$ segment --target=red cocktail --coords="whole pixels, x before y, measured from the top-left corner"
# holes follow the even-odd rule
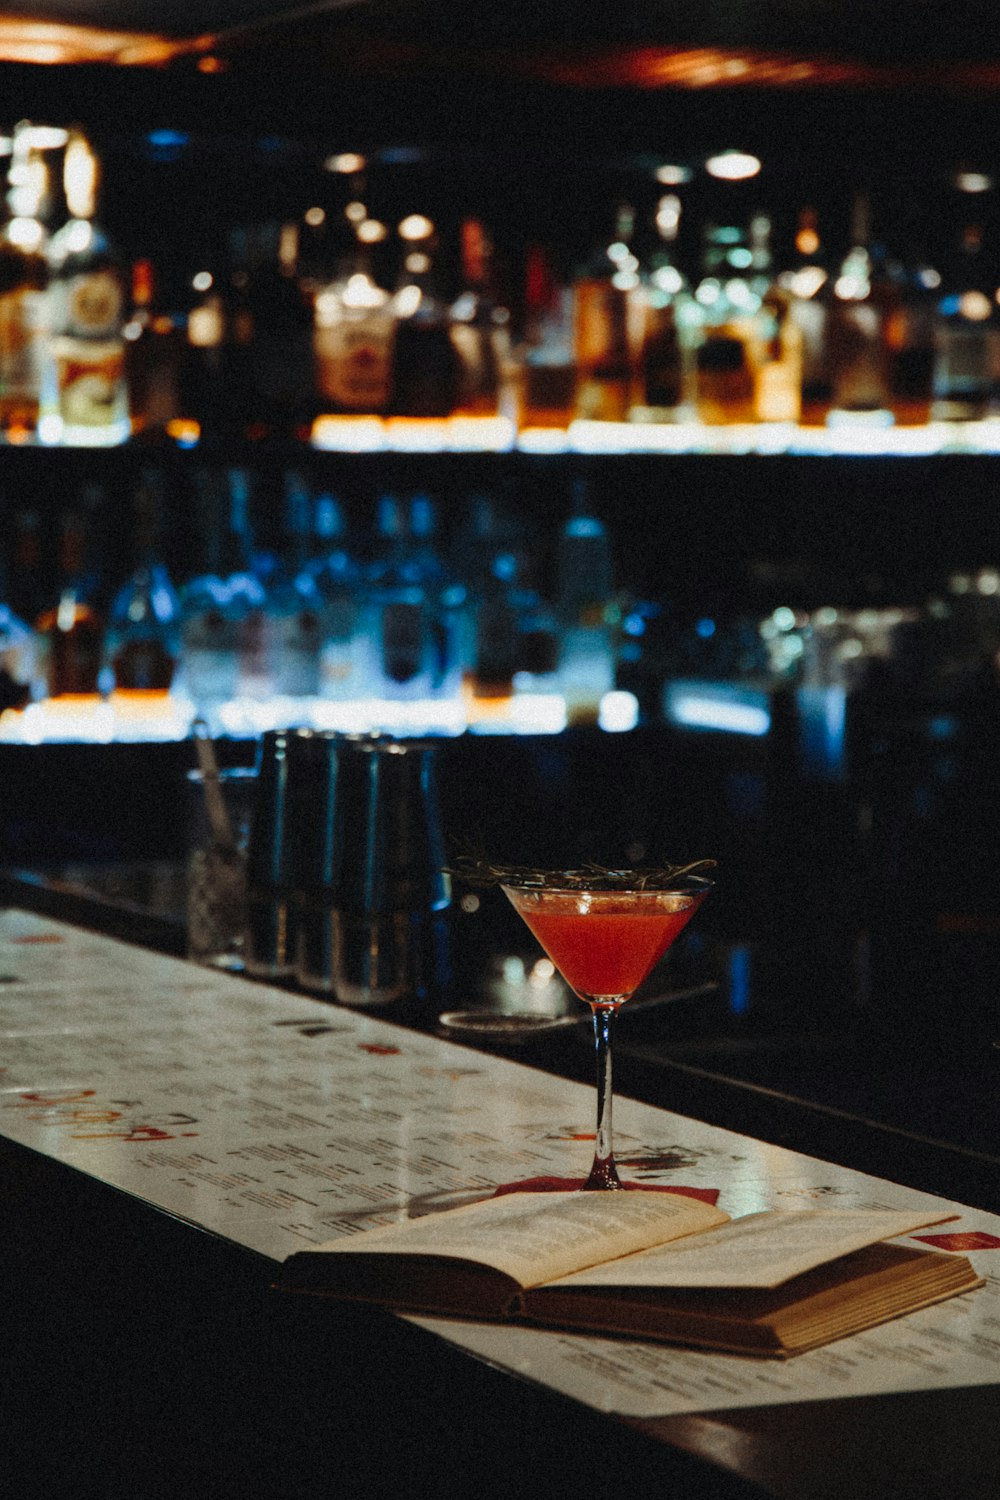
[[[628,887],[626,875],[616,871],[611,889],[599,877],[589,886],[569,888],[537,883],[521,885],[503,882],[504,892],[578,997],[592,1007],[597,1057],[598,1112],[595,1157],[585,1188],[616,1188],[621,1186],[614,1163],[612,1137],[611,1026],[618,1009],[632,995],[678,936],[711,888],[711,881],[686,873],[672,888]]]

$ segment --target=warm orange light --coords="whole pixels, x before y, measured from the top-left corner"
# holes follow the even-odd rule
[[[619,47],[555,58],[544,57],[529,64],[530,70],[566,84],[582,87],[627,87],[646,88],[793,87],[873,83],[891,70],[855,61],[715,48],[643,47]]]
[[[0,62],[61,65],[100,62],[129,66],[156,66],[165,64],[175,57],[205,51],[214,41],[209,35],[174,40],[154,33],[125,32],[95,27],[34,20],[26,17],[6,15],[0,18]]]
[[[807,256],[813,255],[819,250],[821,241],[817,231],[810,227],[802,227],[795,237],[795,245],[800,254]]]

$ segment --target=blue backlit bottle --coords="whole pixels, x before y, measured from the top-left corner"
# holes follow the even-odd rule
[[[248,480],[244,472],[235,468],[225,476],[201,469],[195,476],[199,518],[203,527],[202,561],[197,573],[181,589],[183,674],[186,691],[198,708],[206,712],[243,694],[260,698],[268,692],[263,624],[266,592],[251,563]]]
[[[343,508],[336,496],[325,491],[314,498],[312,517],[312,553],[309,569],[320,597],[320,693],[323,698],[343,700],[363,697],[364,645],[359,632],[360,599],[362,572],[348,545],[346,520]]]
[[[133,539],[133,571],[112,600],[108,618],[107,650],[116,689],[134,692],[167,692],[172,685],[179,652],[180,600],[159,550],[162,510],[159,475],[147,470],[143,475],[134,500]]]
[[[571,511],[559,537],[557,564],[557,609],[560,625],[559,685],[566,701],[567,718],[571,724],[597,722],[602,695],[614,687],[614,650],[609,618],[613,588],[613,570],[609,534],[590,502],[585,483],[576,483]]]

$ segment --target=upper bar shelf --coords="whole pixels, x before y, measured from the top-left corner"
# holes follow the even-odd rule
[[[918,425],[895,425],[863,420],[826,427],[781,423],[709,425],[696,422],[652,423],[575,420],[565,428],[521,427],[504,418],[400,418],[328,416],[316,420],[306,449],[321,453],[360,455],[379,454],[494,454],[521,453],[534,456],[693,455],[827,457],[927,457],[957,454],[1000,455],[1000,417],[966,422],[933,421]],[[203,446],[197,433],[180,427],[159,450],[196,453]],[[56,451],[40,443],[0,443],[0,453],[11,448]],[[147,444],[140,439],[117,446],[146,449]],[[270,446],[247,443],[248,450]]]

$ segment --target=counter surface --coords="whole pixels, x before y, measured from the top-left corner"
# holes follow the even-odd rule
[[[998,1276],[992,1247],[976,1251],[989,1282],[982,1292],[781,1366],[619,1341],[386,1318],[325,1306],[304,1312],[267,1292],[275,1262],[299,1245],[491,1191],[495,1184],[547,1172],[566,1177],[585,1170],[593,1105],[591,1085],[403,1027],[211,971],[27,913],[10,911],[4,919],[3,1151],[25,1189],[12,1222],[32,1269],[50,1261],[57,1306],[75,1300],[66,1268],[75,1265],[108,1306],[108,1283],[158,1327],[151,1365],[190,1382],[217,1354],[217,1332],[253,1309],[254,1325],[240,1328],[259,1375],[262,1350],[310,1363],[333,1338],[341,1365],[369,1362],[372,1335],[423,1363],[412,1402],[388,1373],[413,1369],[386,1363],[380,1378],[395,1390],[393,1423],[404,1425],[426,1465],[440,1437],[428,1428],[427,1397],[444,1370],[460,1372],[449,1410],[495,1471],[512,1400],[524,1435],[516,1461],[505,1448],[508,1473],[527,1464],[527,1494],[562,1452],[561,1481],[580,1463],[628,1461],[632,1494],[686,1471],[687,1494],[723,1495],[738,1479],[745,1493],[848,1495],[863,1468],[871,1494],[924,1495],[929,1474],[959,1497],[994,1494],[1000,1484],[1000,1451],[996,1445]],[[922,1206],[929,1199],[920,1190],[622,1096],[615,1120],[622,1164],[635,1180],[716,1187],[728,1212],[820,1201]],[[203,1295],[211,1299],[214,1323],[188,1348],[160,1349],[166,1323],[186,1320]],[[268,1464],[298,1435],[295,1463],[323,1451],[289,1423],[269,1428]],[[1000,1242],[1000,1221],[982,1207],[955,1204],[959,1227]],[[174,1292],[166,1304],[151,1283],[137,1289],[135,1249]],[[853,1445],[828,1471],[833,1415],[852,1431]],[[92,1250],[124,1216],[130,1228],[111,1256]],[[231,1399],[220,1419],[233,1431],[249,1420]],[[931,1421],[939,1434],[933,1456],[918,1439]],[[468,1393],[486,1382],[489,1407],[471,1407]],[[561,1416],[543,1432],[535,1424],[554,1401]],[[451,1472],[453,1493],[473,1493],[467,1475]],[[954,1443],[940,1441],[941,1413],[951,1414]],[[80,1205],[73,1233],[65,1239],[67,1203]],[[303,1412],[317,1398],[296,1379]],[[118,1330],[118,1357],[135,1360]]]

